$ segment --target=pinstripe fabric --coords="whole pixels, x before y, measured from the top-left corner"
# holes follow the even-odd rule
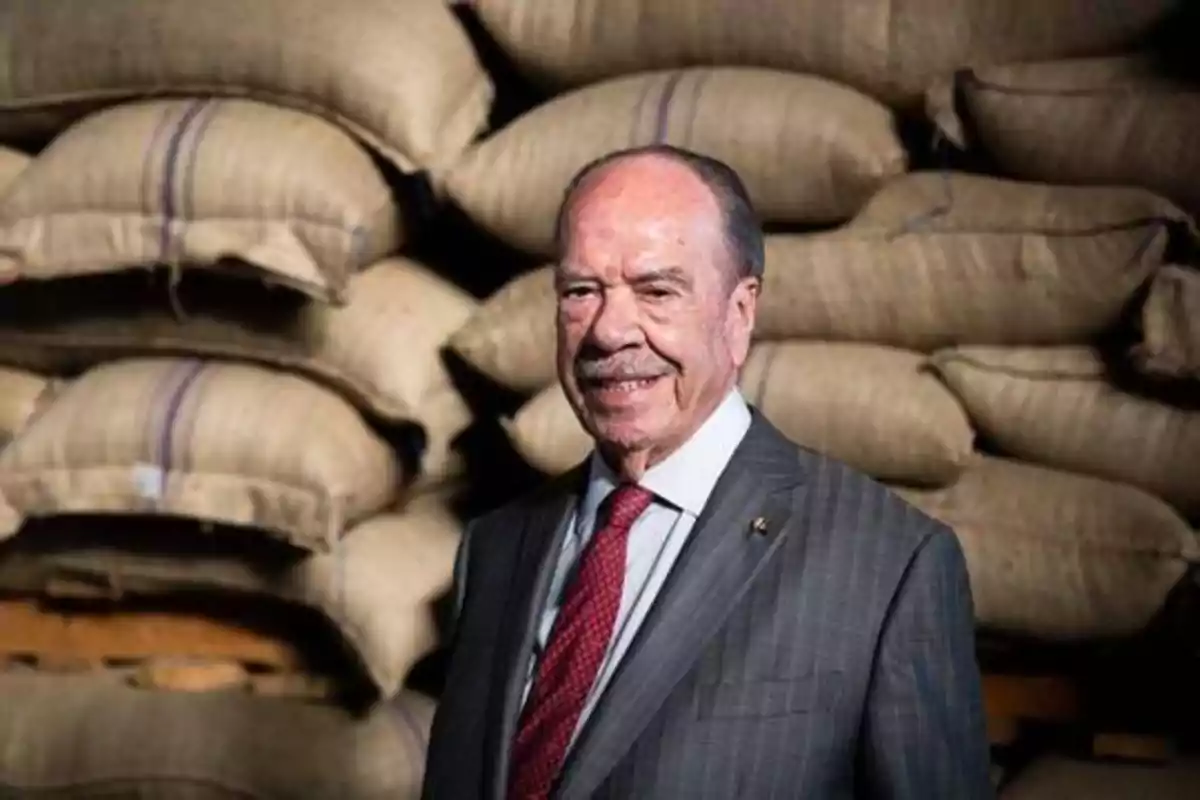
[[[972,607],[962,554],[951,532],[852,469],[786,442],[757,412],[750,431],[723,475],[668,582],[564,766],[556,796],[568,800],[587,798],[897,798],[963,800],[991,797],[978,670],[975,664]],[[520,684],[531,649],[531,620],[540,608],[565,514],[581,487],[578,469],[535,495],[474,523],[460,559],[461,606],[446,690],[435,719],[423,797],[431,800],[502,797]],[[765,535],[750,530],[756,516],[767,520]]]

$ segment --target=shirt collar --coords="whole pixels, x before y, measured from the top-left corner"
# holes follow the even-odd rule
[[[751,424],[751,413],[740,392],[735,387],[703,424],[682,446],[660,463],[647,470],[638,484],[654,493],[657,497],[693,516],[699,516],[722,473]],[[619,483],[619,478],[595,451],[590,460],[589,483],[582,510],[585,519],[594,519],[600,504]]]

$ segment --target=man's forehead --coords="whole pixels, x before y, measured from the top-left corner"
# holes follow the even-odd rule
[[[571,200],[571,209],[576,215],[612,212],[655,214],[665,216],[719,213],[715,198],[707,185],[687,166],[671,158],[655,154],[642,154],[625,158],[604,166],[580,186]]]

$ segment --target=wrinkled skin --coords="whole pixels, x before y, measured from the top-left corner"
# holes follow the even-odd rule
[[[572,407],[610,466],[624,479],[634,481],[685,442],[711,414],[733,386],[748,354],[756,309],[758,282],[752,278],[739,279],[724,237],[720,207],[708,187],[684,165],[660,155],[639,155],[616,161],[585,181],[572,198],[565,222],[564,251],[556,271],[559,376]]]

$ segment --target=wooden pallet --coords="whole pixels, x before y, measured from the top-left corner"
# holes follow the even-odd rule
[[[140,688],[177,691],[243,691],[265,695],[325,699],[334,692],[330,681],[306,673],[301,656],[286,642],[240,627],[195,615],[113,611],[64,611],[47,608],[31,600],[0,600],[0,670],[31,669],[43,672],[101,672],[117,676]]]

